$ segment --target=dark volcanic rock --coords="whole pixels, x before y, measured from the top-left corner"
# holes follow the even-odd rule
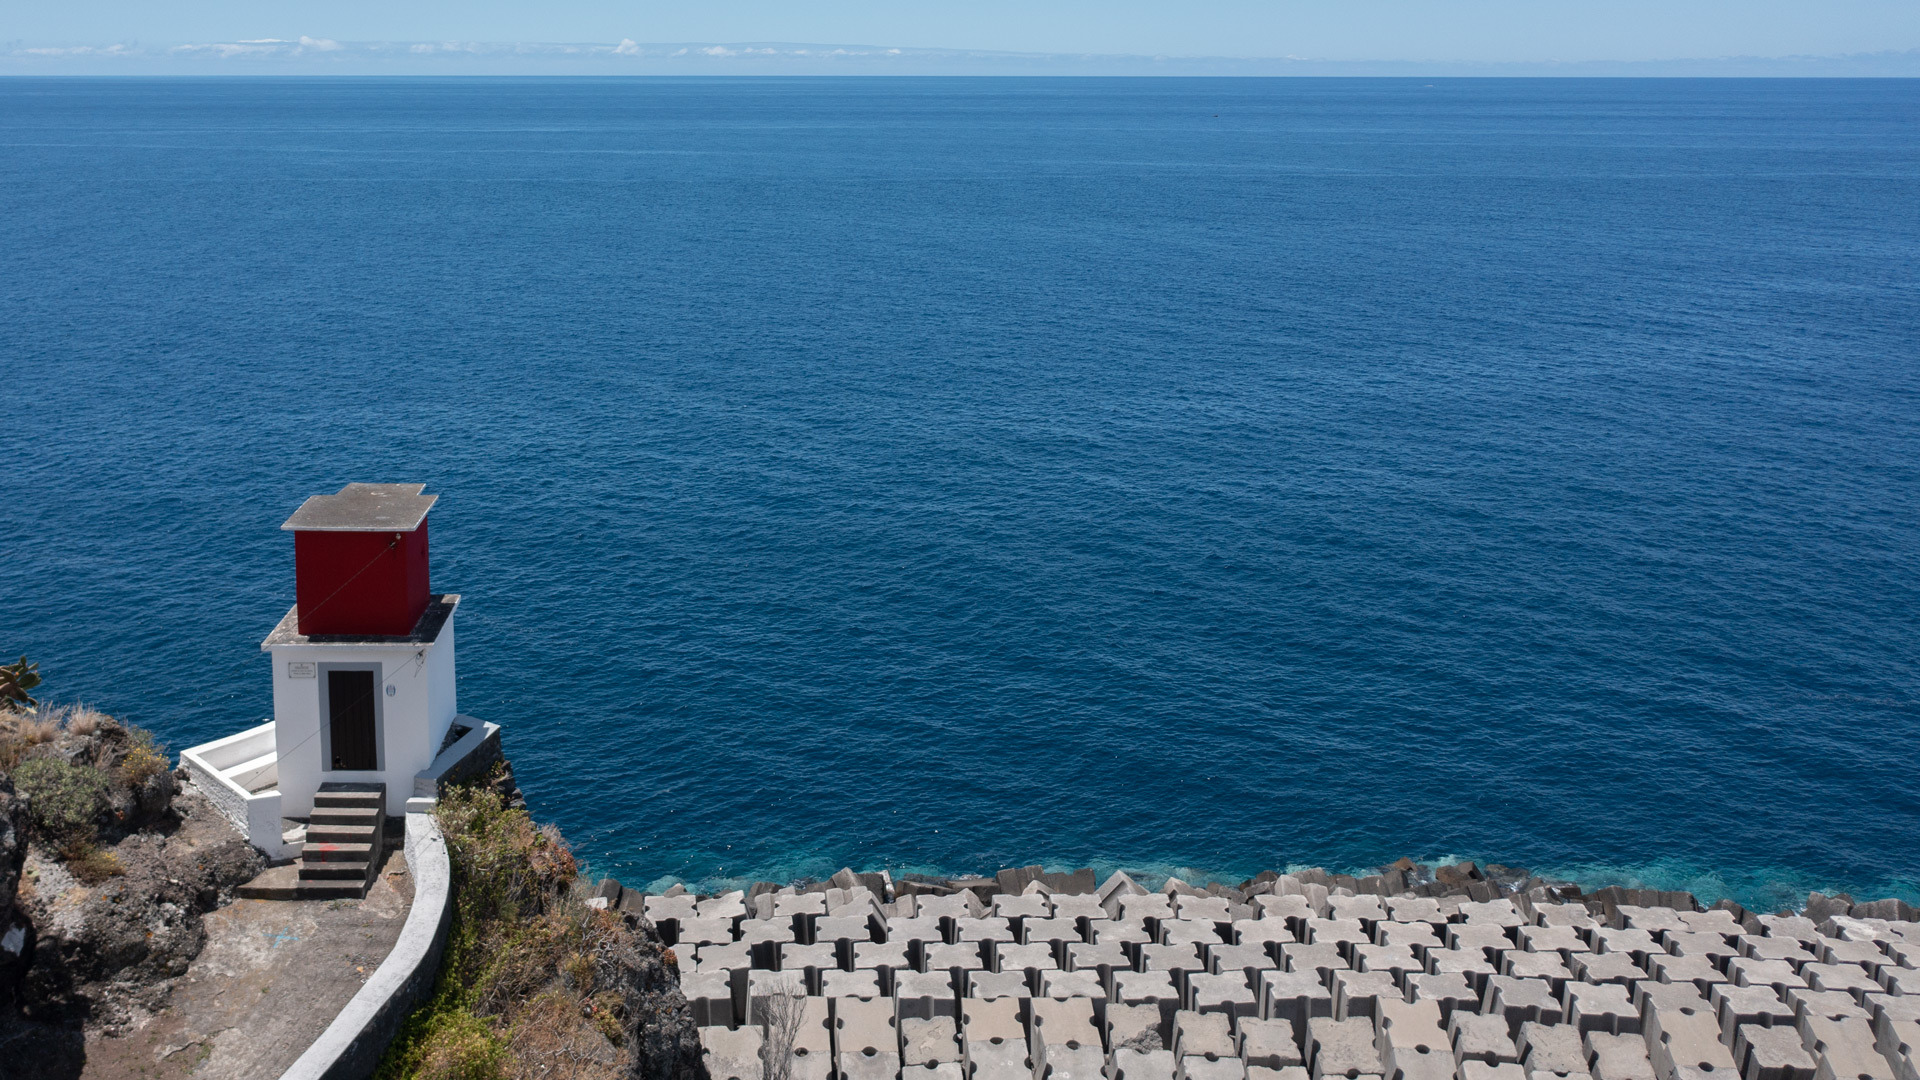
[[[1843,892],[1830,897],[1818,892],[1811,892],[1805,910],[1805,916],[1817,925],[1832,917],[1848,915],[1853,905],[1851,897]]]
[[[212,805],[196,794],[172,800],[177,822],[168,832],[137,832],[110,848],[125,872],[87,887],[61,864],[34,854],[28,865],[33,894],[21,904],[37,928],[36,946],[18,997],[22,1011],[35,1019],[84,1020],[112,1029],[133,1019],[139,1011],[156,1009],[165,998],[166,981],[183,973],[206,941],[202,915],[231,900],[233,889],[264,870],[265,859],[239,836]]]

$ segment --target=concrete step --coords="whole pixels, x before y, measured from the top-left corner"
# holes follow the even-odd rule
[[[315,794],[314,806],[343,807],[383,807],[385,798],[385,784],[363,784],[323,783]]]
[[[383,818],[382,812],[374,808],[344,808],[316,806],[311,813],[309,820],[310,825],[371,825],[381,822]]]
[[[308,826],[304,838],[308,843],[350,843],[371,844],[376,837],[376,826],[371,824],[361,825],[321,824]]]
[[[363,861],[352,861],[303,862],[299,869],[299,877],[302,881],[323,880],[335,881],[340,880],[358,880],[364,884],[369,875],[370,863]]]
[[[298,883],[292,899],[307,900],[357,899],[364,898],[368,887],[368,882],[303,880]]]
[[[304,863],[324,862],[355,862],[366,865],[372,858],[372,845],[368,843],[315,843],[310,838],[303,850],[302,858]]]
[[[236,888],[236,896],[245,899],[270,900],[296,900],[299,883],[298,866],[293,864],[269,867],[254,879]]]

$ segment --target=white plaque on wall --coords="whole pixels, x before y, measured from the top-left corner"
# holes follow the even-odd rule
[[[287,677],[293,679],[307,679],[316,678],[316,664],[312,662],[288,662],[287,667]]]

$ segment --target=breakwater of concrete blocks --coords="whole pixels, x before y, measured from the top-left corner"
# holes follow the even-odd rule
[[[1865,905],[1814,894],[1804,914],[1755,914],[1725,902],[1703,911],[1688,894],[1614,889],[1591,894],[1519,873],[1462,864],[1441,872],[1411,864],[1361,879],[1312,871],[1202,888],[1174,880],[1152,891],[1120,872],[1096,884],[1090,871],[1050,875],[1033,866],[987,878],[904,881],[843,871],[829,881],[698,896],[678,888],[652,897],[603,881],[593,902],[649,920],[674,951],[711,1080],[1473,1080],[1920,1080],[1920,921],[1898,900]]]

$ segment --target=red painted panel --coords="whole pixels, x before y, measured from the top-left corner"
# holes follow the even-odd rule
[[[296,588],[299,632],[306,635],[405,635],[410,633],[428,604],[428,531],[425,521],[410,533],[326,531],[295,531]]]

